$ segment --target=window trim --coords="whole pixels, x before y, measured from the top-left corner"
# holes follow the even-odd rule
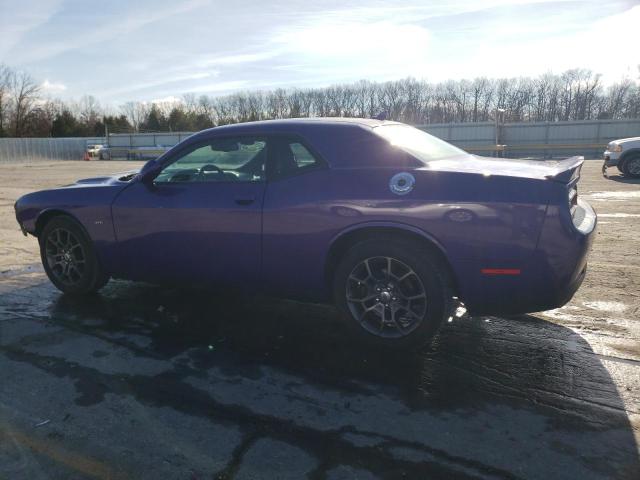
[[[294,133],[273,133],[267,135],[268,141],[267,149],[266,179],[267,183],[271,183],[286,179],[293,178],[313,172],[329,169],[329,164],[310,144],[305,138],[298,134]],[[274,176],[273,170],[275,159],[274,157],[276,150],[271,144],[272,138],[282,138],[291,139],[300,144],[313,156],[317,163],[309,168],[299,168],[293,173],[288,174],[284,176]]]
[[[153,177],[152,182],[155,187],[159,187],[169,185],[178,185],[183,186],[197,184],[263,184],[267,182],[267,176],[268,164],[270,156],[269,141],[269,135],[263,134],[243,133],[235,134],[214,135],[202,140],[196,141],[182,147],[161,162],[161,166]],[[247,137],[265,140],[266,158],[264,162],[265,170],[265,175],[259,181],[243,180],[227,180],[204,182],[160,182],[156,183],[156,179],[166,168],[175,163],[186,155],[219,139],[239,138],[240,137]]]

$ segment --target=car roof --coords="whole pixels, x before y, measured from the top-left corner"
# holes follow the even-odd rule
[[[302,118],[280,119],[246,122],[226,125],[215,127],[203,131],[200,133],[209,132],[214,133],[226,131],[230,132],[253,131],[261,130],[268,131],[284,131],[289,130],[293,132],[300,129],[307,129],[314,126],[335,126],[346,125],[373,128],[379,126],[393,124],[398,124],[398,122],[361,118],[339,117],[312,117],[308,118]]]
[[[235,135],[259,135],[281,134],[298,136],[307,141],[314,150],[318,154],[332,167],[369,166],[382,165],[386,164],[388,160],[380,147],[382,140],[378,135],[372,135],[373,129],[384,125],[403,125],[399,122],[359,118],[329,117],[305,118],[267,120],[232,124],[216,127],[199,132],[190,137],[186,142],[193,143],[216,136]]]

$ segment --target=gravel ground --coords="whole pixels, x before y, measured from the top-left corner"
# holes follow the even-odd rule
[[[67,162],[0,166],[0,478],[189,478],[317,478],[340,479],[406,478],[638,478],[640,433],[640,184],[614,174],[607,180],[600,175],[600,161],[586,161],[579,189],[599,213],[599,229],[585,282],[569,305],[557,310],[516,317],[464,317],[446,325],[434,345],[419,354],[391,355],[353,345],[345,339],[344,327],[330,307],[259,297],[246,299],[113,280],[97,297],[82,300],[64,297],[49,284],[40,265],[36,239],[21,236],[13,215],[13,203],[21,194],[81,178],[138,167],[134,162]]]

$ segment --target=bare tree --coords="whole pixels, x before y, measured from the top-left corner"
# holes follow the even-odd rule
[[[129,101],[122,105],[121,108],[122,113],[125,115],[136,132],[138,132],[141,124],[146,118],[150,110],[150,105],[146,103]]]
[[[11,88],[13,97],[13,133],[15,137],[19,137],[23,135],[25,124],[25,120],[28,114],[33,107],[38,95],[40,88],[29,74],[25,72],[19,72],[13,75]]]
[[[353,84],[343,84],[311,89],[279,89],[268,91],[247,91],[216,97],[204,95],[184,94],[181,99],[153,103],[129,101],[119,107],[125,118],[116,116],[111,110],[109,122],[115,128],[130,130],[175,128],[194,129],[237,122],[296,117],[323,116],[372,117],[386,111],[387,118],[413,124],[461,122],[484,122],[492,120],[497,109],[505,109],[504,121],[548,121],[640,117],[640,78],[624,78],[609,87],[603,85],[599,74],[583,69],[572,69],[560,74],[545,73],[537,77],[504,78],[490,79],[483,77],[467,80],[449,81],[435,84],[411,78],[384,82],[362,80]],[[38,84],[27,74],[0,64],[0,136],[11,134],[17,136],[40,135],[61,131],[82,135],[99,130],[97,124],[106,112],[93,96],[85,95],[77,102],[61,102],[40,95]]]
[[[84,95],[79,101],[75,107],[75,110],[80,121],[86,125],[90,130],[94,130],[95,126],[99,121],[103,114],[99,103],[96,98],[90,95]]]
[[[606,109],[608,113],[608,118],[620,118],[624,110],[624,105],[633,86],[632,81],[626,77],[624,80],[611,86],[608,93]]]
[[[4,136],[6,127],[8,122],[8,118],[10,96],[10,92],[13,81],[14,72],[7,66],[3,64],[0,64],[0,136]]]

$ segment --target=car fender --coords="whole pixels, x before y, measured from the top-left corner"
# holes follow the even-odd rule
[[[411,233],[417,234],[430,242],[436,246],[445,257],[447,254],[446,250],[442,243],[431,234],[415,226],[401,222],[387,221],[367,221],[350,225],[339,232],[331,239],[330,248],[341,238],[354,232],[359,230],[363,230],[369,228],[375,228],[396,229]]]
[[[93,241],[87,230],[83,224],[77,216],[67,209],[63,207],[50,207],[44,209],[40,211],[34,219],[32,224],[33,230],[29,229],[30,232],[37,236],[38,230],[44,226],[43,220],[51,218],[55,216],[62,215],[67,216],[71,218],[80,225],[83,230],[88,237]]]
[[[349,225],[337,233],[330,241],[326,252],[325,265],[325,278],[327,282],[331,282],[332,273],[336,260],[334,248],[345,237],[355,233],[369,229],[375,229],[394,230],[415,236],[427,242],[436,249],[448,266],[455,278],[455,271],[450,261],[447,250],[441,242],[432,234],[412,225],[403,222],[387,221],[367,221]]]

